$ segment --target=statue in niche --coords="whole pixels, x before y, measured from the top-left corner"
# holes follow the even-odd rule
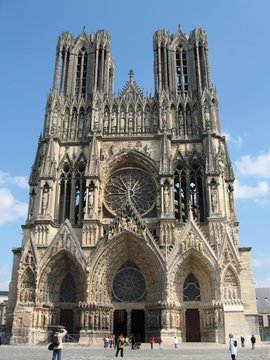
[[[234,190],[232,185],[229,185],[228,187],[229,203],[229,207],[230,211],[233,211],[233,192]]]
[[[124,132],[125,130],[125,113],[122,109],[120,116],[120,132]]]
[[[213,213],[215,213],[217,210],[217,192],[216,188],[212,188],[211,191],[211,208]]]
[[[84,124],[84,114],[82,111],[79,116],[78,132],[78,137],[80,140],[83,136]]]
[[[48,206],[49,198],[49,189],[48,187],[44,187],[42,197],[41,211],[42,215],[46,215]]]
[[[51,124],[52,122],[51,129],[51,134],[55,134],[56,132],[57,115],[57,109],[55,109],[52,111]]]
[[[142,111],[139,109],[137,112],[137,132],[141,132],[142,124]]]
[[[99,111],[100,110],[96,109],[94,111],[94,130],[98,130],[99,126]]]
[[[184,121],[183,112],[181,108],[179,111],[179,132],[180,136],[183,136],[184,134]]]
[[[35,195],[36,195],[34,189],[30,195],[30,198],[29,211],[30,216],[32,216],[34,211]]]
[[[162,128],[165,129],[166,129],[167,121],[167,116],[166,105],[163,105],[162,108]],[[155,110],[154,116],[156,117],[157,113],[156,115],[156,111]]]
[[[213,99],[211,104],[211,108],[212,118],[213,128],[215,129],[217,128],[216,124],[217,125],[216,113],[216,109],[215,100]]]
[[[200,130],[198,118],[198,113],[196,109],[193,113],[193,128],[192,133],[193,131],[193,136],[199,136],[200,132]]]
[[[113,133],[117,132],[116,131],[116,112],[117,111],[113,110],[111,120],[111,128]]]
[[[210,191],[211,205],[211,209],[212,213],[214,213],[218,211],[218,199],[217,184],[215,180],[213,179],[212,178],[210,185]]]
[[[63,125],[63,138],[66,139],[68,135],[68,131],[69,115],[67,111],[65,114]]]
[[[145,114],[145,132],[150,132],[150,114],[149,109],[146,109]]]
[[[89,209],[92,209],[93,208],[94,198],[93,191],[90,191],[89,194]]]
[[[204,117],[205,123],[205,127],[208,131],[210,128],[210,116],[209,109],[207,105],[205,105],[204,110]]]
[[[131,131],[133,130],[133,116],[134,118],[133,112],[131,109],[128,114],[128,130]]]
[[[190,109],[187,109],[186,113],[187,129],[187,135],[190,135],[188,136],[192,135],[192,124],[191,113]]]
[[[70,139],[74,139],[75,137],[75,131],[77,120],[77,113],[74,111],[72,115],[71,125],[70,134]]]
[[[170,189],[169,185],[166,185],[164,188],[164,211],[166,214],[170,213]]]
[[[109,120],[109,115],[107,110],[105,110],[104,117],[104,132],[106,133],[108,132]]]

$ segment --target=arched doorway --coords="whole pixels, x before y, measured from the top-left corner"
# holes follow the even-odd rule
[[[70,273],[68,273],[63,280],[61,285],[60,288],[60,297],[59,301],[60,305],[60,324],[64,326],[66,326],[65,327],[69,334],[74,334],[74,310],[66,307],[70,307],[70,305],[76,302],[76,285],[74,280]]]
[[[200,285],[197,279],[191,271],[187,276],[184,282],[183,289],[183,300],[190,306],[193,302],[192,308],[188,308],[185,313],[186,335],[186,342],[201,342],[200,325],[200,316],[199,311],[195,303],[201,301],[201,294]]]
[[[200,342],[201,340],[200,327],[200,317],[199,310],[197,309],[186,309],[185,315],[186,331],[186,341],[189,342]]]
[[[48,320],[47,327],[65,326],[69,334],[79,334],[80,328],[80,313],[78,309],[78,305],[79,301],[85,301],[86,279],[84,272],[82,270],[82,265],[71,253],[66,250],[61,250],[53,256],[50,259],[44,266],[44,270],[41,275],[39,284],[39,288],[41,295],[41,301],[45,303],[50,303],[54,305],[47,312]],[[48,274],[47,270],[49,267],[50,273]]]
[[[137,341],[144,341],[145,335],[145,318],[143,306],[143,301],[145,300],[146,292],[146,285],[144,277],[139,269],[134,262],[129,260],[122,265],[114,278],[112,287],[113,299],[116,303],[116,307],[121,307],[121,309],[116,309],[114,312],[114,317],[113,328],[115,334],[134,335]]]

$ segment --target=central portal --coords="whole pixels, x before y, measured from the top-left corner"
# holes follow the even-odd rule
[[[133,334],[138,342],[144,342],[145,338],[145,315],[144,310],[140,309],[135,309],[128,311],[122,309],[120,310],[115,310],[114,315],[113,332],[117,335],[122,334],[126,336]]]
[[[60,324],[64,326],[68,332],[70,334],[74,334],[74,325],[73,310],[67,309],[61,309],[60,316]]]
[[[145,340],[145,317],[144,310],[132,310],[131,315],[131,332],[135,337],[137,342],[144,342]]]
[[[115,310],[114,313],[114,322],[113,331],[115,335],[119,335],[122,334],[126,336],[127,334],[127,314],[126,310]]]

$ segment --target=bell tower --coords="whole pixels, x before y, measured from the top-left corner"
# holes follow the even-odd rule
[[[255,290],[251,271],[250,248],[240,247],[237,220],[234,205],[234,175],[225,138],[221,133],[217,94],[211,82],[207,39],[204,31],[199,28],[186,35],[179,27],[174,35],[163,29],[157,30],[153,37],[154,71],[155,93],[147,96],[140,88],[131,69],[126,83],[118,95],[114,96],[114,65],[110,52],[110,37],[107,31],[99,30],[94,34],[87,34],[84,30],[77,38],[68,32],[60,35],[57,44],[53,86],[47,98],[43,131],[38,141],[37,151],[29,179],[29,208],[20,248],[13,249],[14,262],[7,315],[7,324],[13,343],[28,343],[42,341],[56,325],[63,325],[83,344],[102,339],[113,332],[133,333],[141,342],[152,336],[169,341],[176,336],[182,341],[208,341],[224,343],[230,329],[235,335],[258,334]]]

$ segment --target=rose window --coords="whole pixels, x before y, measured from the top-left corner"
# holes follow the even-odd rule
[[[145,296],[146,290],[145,280],[143,276],[140,271],[136,268],[132,267],[128,267],[119,271],[113,281],[113,295],[115,299],[121,302],[125,301],[132,302],[136,302],[141,300]]]
[[[116,212],[129,201],[133,204],[141,215],[144,215],[154,208],[156,196],[155,185],[151,177],[143,170],[134,168],[123,168],[125,169],[118,170],[112,174],[105,187],[105,204],[109,211],[114,213]]]

